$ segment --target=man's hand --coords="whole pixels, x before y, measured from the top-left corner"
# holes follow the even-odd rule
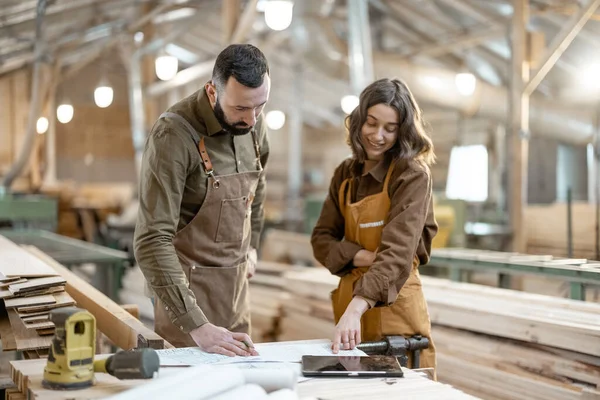
[[[248,255],[248,269],[247,278],[249,279],[253,277],[255,273],[256,269],[257,259],[257,250],[251,247],[249,250]]]
[[[361,343],[361,320],[362,314],[368,310],[369,306],[365,299],[358,297],[354,297],[346,309],[335,328],[333,341],[332,344],[332,353],[337,354],[340,349],[347,350],[351,350]]]
[[[372,252],[364,249],[360,249],[355,255],[353,259],[353,262],[354,266],[359,267],[368,267],[372,265],[376,257],[377,252]]]
[[[258,356],[258,352],[254,349],[254,345],[249,336],[244,333],[231,332],[224,328],[215,326],[209,322],[189,332],[194,341],[203,351],[230,356]]]

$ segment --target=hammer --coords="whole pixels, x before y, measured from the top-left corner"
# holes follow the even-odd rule
[[[407,338],[403,336],[386,336],[383,340],[371,342],[364,342],[355,347],[370,355],[376,354],[381,355],[390,355],[398,357],[402,366],[407,367],[408,361],[408,353],[412,351],[413,359],[412,369],[419,368],[420,360],[420,351],[429,348],[429,339],[420,335],[417,335]]]

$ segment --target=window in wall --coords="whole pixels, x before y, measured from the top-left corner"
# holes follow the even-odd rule
[[[450,158],[446,188],[446,197],[453,199],[461,199],[467,201],[479,202],[487,200],[488,195],[488,155],[487,148],[483,145],[470,145],[468,146],[456,146],[452,148]]]

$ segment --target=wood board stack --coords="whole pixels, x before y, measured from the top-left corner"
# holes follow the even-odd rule
[[[295,268],[289,265],[259,260],[255,273],[249,284],[251,309],[252,339],[256,342],[270,342],[277,341],[279,337],[281,329],[281,320],[283,309],[283,303],[289,299],[290,295],[285,289],[285,281],[282,275],[287,271]]]
[[[433,326],[433,337],[438,350],[438,378],[466,391],[493,399],[529,398],[534,399],[600,399],[600,305],[598,304],[443,280],[423,276],[423,285]]]
[[[567,207],[567,203],[554,203],[546,205],[528,205],[524,210],[524,223],[527,248],[527,252],[534,254],[539,253],[543,254],[548,253],[555,256],[568,257],[568,251],[567,246],[568,242]],[[578,257],[592,259],[596,258],[595,243],[595,228],[596,214],[595,205],[587,202],[573,202],[572,207],[572,224],[573,256]]]
[[[0,235],[0,297],[1,301],[0,312],[0,336],[4,351],[16,350],[24,352],[25,357],[32,358],[46,357],[55,328],[53,323],[49,319],[49,313],[54,309],[76,305],[74,301],[65,291],[66,280],[47,264],[4,237]]]
[[[600,305],[596,304],[464,283],[459,283],[428,277],[421,277],[433,326],[433,339],[437,349],[438,379],[479,397],[492,400],[527,399],[600,399]],[[305,268],[302,272],[294,271],[284,275],[292,295],[290,304],[285,303],[281,340],[331,337],[333,321],[316,312],[314,306],[315,302],[321,311],[331,310],[329,294],[337,285],[338,278],[319,268]]]
[[[300,233],[275,229],[270,229],[266,231],[264,240],[261,246],[261,259],[267,261],[296,265],[311,266],[322,266],[314,257],[312,247],[310,241],[310,236]]]
[[[330,274],[326,269],[317,267],[307,267],[284,273],[285,285],[292,296],[283,304],[282,330],[280,340],[288,341],[294,340],[330,338],[335,327],[331,304],[330,293],[337,285],[339,278]]]

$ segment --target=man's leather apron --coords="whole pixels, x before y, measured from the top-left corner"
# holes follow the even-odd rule
[[[205,146],[204,140],[184,118],[176,114],[167,112],[162,114],[160,118],[169,117],[184,125],[193,137],[201,137],[198,146],[204,170],[208,177],[207,192],[202,206],[191,222],[176,233],[173,243],[191,289],[195,296],[198,305],[210,323],[235,332],[242,332],[250,334],[250,310],[247,274],[248,270],[247,261],[251,232],[251,208],[259,179],[263,171],[260,159],[260,151],[257,137],[253,129],[252,134],[256,156],[257,170],[218,176],[218,171],[213,171],[212,164]],[[155,318],[155,331],[176,347],[193,347],[197,345],[190,336],[170,321],[165,304],[157,299],[154,306]]]
[[[431,340],[431,325],[427,305],[422,290],[418,269],[419,261],[415,256],[410,276],[402,288],[396,300],[391,306],[375,307],[365,312],[361,319],[361,341],[377,341],[388,335],[400,335],[408,337],[418,334],[430,338],[430,348],[421,352],[420,363],[420,368],[435,368],[436,363],[434,346]],[[351,203],[350,198],[352,191],[352,178],[342,181],[339,191],[339,199],[340,209],[345,220],[345,240],[357,243],[368,251],[375,252],[379,247],[383,230],[387,220],[390,207],[390,198],[388,192],[389,181],[395,162],[392,162],[386,175],[382,192],[368,196],[355,203]],[[336,325],[353,297],[354,284],[368,271],[368,267],[354,268],[349,274],[342,277],[337,288],[332,293],[332,301]],[[409,355],[409,368],[412,364],[412,359]]]

